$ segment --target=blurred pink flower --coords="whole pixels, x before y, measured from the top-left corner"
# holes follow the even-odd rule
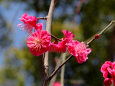
[[[86,47],[88,47],[88,45],[85,45],[84,42],[73,41],[73,40],[69,43],[67,43],[68,51],[68,52],[74,56],[75,56],[76,60],[78,63],[82,63],[86,61],[88,59],[87,55],[91,52],[91,49]]]
[[[28,14],[26,13],[22,15],[20,19],[23,23],[23,24],[24,25],[20,24],[17,26],[20,27],[22,26],[24,30],[25,30],[29,33],[32,33],[33,28],[35,28],[36,27],[37,19],[35,16],[28,16]]]
[[[114,85],[115,86],[115,62],[112,63],[111,61],[107,61],[102,65],[101,70],[102,74],[103,72],[103,77],[105,78],[104,82],[105,86],[110,86],[113,81]]]
[[[27,40],[27,46],[29,47],[30,51],[34,56],[38,56],[46,52],[46,50],[47,52],[51,42],[51,37],[49,33],[45,30],[39,30],[39,28],[36,32],[32,33],[32,34]]]
[[[55,86],[61,86],[61,83],[60,82],[56,82],[52,85]]]
[[[112,62],[111,61],[107,61],[102,65],[101,70],[102,74],[103,72],[103,77],[106,78],[108,78],[108,72],[112,70],[110,69],[112,66]]]

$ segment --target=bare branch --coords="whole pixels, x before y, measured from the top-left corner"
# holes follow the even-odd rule
[[[108,29],[113,25],[115,24],[115,20],[111,21],[99,34],[100,35],[101,35]]]
[[[47,17],[37,17],[38,20],[47,20]]]
[[[70,56],[58,67],[57,67],[49,77],[49,80],[52,79],[53,76],[57,73],[60,68],[70,60],[73,56],[72,55]]]
[[[111,21],[103,30],[102,28],[102,32],[101,30],[99,33],[97,33],[99,36],[103,34],[106,30],[110,28],[115,24],[115,20]],[[96,39],[95,36],[95,35],[87,42],[85,43],[89,45],[90,43]]]
[[[50,36],[52,37],[56,40],[62,41],[62,40],[58,38],[53,35]]]
[[[51,0],[51,2],[48,15],[47,18],[46,29],[50,34],[51,32],[52,19],[54,8],[55,8],[56,0]]]
[[[56,81],[57,75],[56,73],[52,78],[50,82],[49,86],[53,86],[54,82]],[[58,61],[54,61],[56,62],[56,67],[54,68],[56,68],[60,65],[62,64],[61,61],[62,58],[60,58],[59,57]],[[62,57],[62,55],[60,56]]]

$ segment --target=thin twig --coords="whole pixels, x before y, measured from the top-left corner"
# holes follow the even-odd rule
[[[62,41],[62,40],[58,38],[53,35],[50,36],[56,40]]]
[[[52,78],[58,71],[62,66],[70,60],[73,56],[72,54],[71,56],[70,56],[58,67],[57,67],[49,77],[49,80],[52,79]]]
[[[37,17],[38,20],[47,20],[47,17]]]
[[[98,33],[96,33],[100,36],[101,35],[109,28],[114,24],[115,24],[115,21],[111,21],[103,30]],[[95,34],[86,44],[88,45],[93,41],[96,39],[95,36]]]
[[[95,37],[92,38],[94,39],[92,39],[86,43],[88,45],[95,40]]]
[[[115,24],[115,20],[111,21],[99,34],[100,35],[101,35],[109,28],[114,24]]]

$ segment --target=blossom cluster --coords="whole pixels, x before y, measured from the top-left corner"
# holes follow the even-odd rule
[[[102,65],[101,70],[102,74],[103,72],[103,77],[105,78],[104,83],[105,86],[110,86],[112,83],[113,81],[114,86],[115,86],[115,62],[107,61]]]
[[[43,30],[43,24],[41,23],[37,23],[37,18],[33,16],[28,16],[27,12],[26,14],[22,15],[23,16],[19,19],[24,23],[22,24],[17,25],[24,28],[23,29],[29,33],[30,34],[27,40],[27,46],[28,46],[30,51],[34,56],[38,56],[43,54],[44,53],[48,51],[51,52],[61,52],[65,53],[67,51],[74,56],[75,56],[76,60],[78,63],[82,63],[86,61],[88,59],[87,55],[90,54],[91,50],[90,48],[86,48],[89,46],[87,45],[83,42],[80,42],[76,40],[74,40],[74,34],[73,34],[70,32],[66,30],[64,30],[62,31],[65,37],[59,40],[55,39],[55,41],[53,42],[51,42],[51,36],[53,35],[49,34],[46,30]]]

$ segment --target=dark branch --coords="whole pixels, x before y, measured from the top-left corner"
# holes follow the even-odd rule
[[[47,17],[37,17],[38,20],[47,20]]]
[[[73,56],[72,54],[71,56],[70,56],[58,67],[57,67],[49,77],[48,79],[50,79],[48,80],[52,79],[53,76],[57,73],[60,68],[70,60]]]
[[[62,41],[62,40],[58,38],[53,35],[50,36],[56,40]]]

